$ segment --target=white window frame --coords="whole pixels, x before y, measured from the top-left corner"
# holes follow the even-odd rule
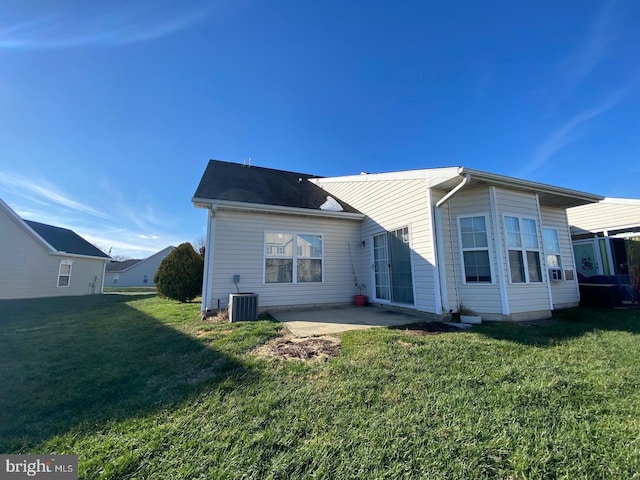
[[[504,235],[504,245],[509,276],[509,283],[515,285],[540,284],[545,284],[544,262],[542,258],[543,252],[541,245],[540,231],[538,219],[526,215],[505,213],[502,216],[502,223]],[[512,277],[511,261],[509,255],[509,251],[519,251],[521,254],[524,272],[524,282],[515,282]],[[513,247],[508,244],[506,217],[512,218],[516,218],[518,221],[520,247]],[[522,220],[533,221],[535,226],[537,248],[525,246],[524,238],[524,234],[522,226]],[[528,252],[534,252],[538,254],[538,259],[540,271],[540,281],[531,281],[529,274],[529,267],[527,255]]]
[[[543,226],[542,229],[543,242],[543,246],[545,258],[545,262],[546,266],[549,271],[549,279],[556,281],[565,281],[561,251],[560,243],[559,230],[553,227],[547,227]],[[558,246],[558,250],[556,251],[550,249],[550,245],[546,242],[546,238],[545,231],[551,231],[555,232],[555,239]],[[561,278],[557,279],[551,278],[551,274],[550,269],[559,269],[561,273]],[[558,265],[553,267],[549,261],[549,257],[553,257],[551,256],[557,257],[557,261]]]
[[[303,232],[279,230],[264,231],[263,240],[263,285],[319,284],[324,283],[324,268],[325,264],[324,260],[325,256],[324,251],[325,245],[324,234],[313,232]],[[292,259],[292,282],[266,282],[266,262],[268,258],[281,259]],[[321,264],[321,281],[298,281],[298,260],[311,260],[320,260]],[[279,234],[292,235],[292,247],[293,251],[292,256],[283,256],[284,248],[277,247],[277,254],[267,252],[267,234]],[[304,235],[320,237],[321,244],[321,257],[298,255],[298,237]],[[268,249],[272,250],[273,246]]]
[[[112,284],[114,285],[118,285],[119,283],[119,274],[114,274],[112,280]]]
[[[143,274],[143,284],[149,284],[150,276],[149,274]]]
[[[57,288],[66,288],[70,287],[73,260],[69,259],[61,259],[59,265],[59,270],[57,280]],[[61,278],[67,278],[66,285],[61,285]],[[63,265],[64,267],[68,266],[68,273],[63,273]]]
[[[490,285],[495,284],[495,279],[493,265],[493,258],[491,250],[491,241],[489,219],[489,214],[484,212],[482,213],[476,213],[460,215],[456,218],[457,222],[459,250],[461,269],[461,273],[462,283],[466,285]],[[471,252],[473,251],[486,251],[488,256],[490,277],[490,281],[468,281],[467,278],[464,257],[464,252]],[[461,220],[482,217],[484,219],[487,247],[463,247]]]

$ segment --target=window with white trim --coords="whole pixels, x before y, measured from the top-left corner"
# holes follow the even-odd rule
[[[507,250],[509,263],[510,279],[512,283],[538,283],[543,281],[540,258],[540,252],[536,221],[533,219],[508,216],[504,216],[503,220],[505,235],[505,242]]]
[[[562,267],[558,230],[553,228],[543,228],[543,234],[544,246],[546,263],[548,269],[559,269],[561,273],[555,273],[556,276],[561,275]],[[561,278],[552,278],[556,280],[561,280]]]
[[[473,217],[459,217],[459,232],[461,241],[464,276],[466,283],[488,283],[492,282],[490,263],[489,249],[486,216],[475,216]]]
[[[314,234],[297,234],[286,232],[266,232],[265,237],[265,283],[306,283],[323,281],[323,269],[322,265],[323,249],[323,240],[322,235]]]
[[[114,274],[112,279],[112,283],[115,285],[117,285],[119,282],[119,274]]]
[[[69,287],[73,261],[69,259],[60,260],[58,277],[57,284],[58,287]]]
[[[143,277],[143,284],[148,284],[149,282],[149,274],[144,274]]]

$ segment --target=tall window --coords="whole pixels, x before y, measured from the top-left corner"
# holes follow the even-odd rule
[[[59,271],[57,285],[59,287],[69,287],[70,283],[70,279],[72,267],[72,260],[66,259],[61,259],[59,266]]]
[[[552,280],[562,280],[562,266],[558,233],[557,229],[549,228],[543,228],[543,234],[545,255],[547,267],[555,271],[550,275]]]
[[[473,217],[461,217],[459,220],[459,227],[462,249],[465,278],[466,283],[480,283],[492,281],[490,263],[488,239],[486,224],[486,219],[483,215]]]
[[[542,282],[542,276],[539,245],[536,223],[533,219],[505,216],[504,219],[504,226],[506,246],[508,253],[511,283],[527,283]]]
[[[322,236],[311,234],[297,234],[281,232],[265,233],[265,283],[293,283],[322,282]]]

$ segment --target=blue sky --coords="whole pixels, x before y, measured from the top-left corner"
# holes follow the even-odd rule
[[[365,1],[247,0],[117,1],[104,2],[0,0],[0,197],[25,218],[71,228],[114,255],[142,258],[171,244],[195,240],[205,234],[206,213],[193,207],[190,201],[209,158],[243,163],[250,157],[255,165],[329,176],[458,165],[609,196],[640,197],[640,3],[633,0],[605,1]]]

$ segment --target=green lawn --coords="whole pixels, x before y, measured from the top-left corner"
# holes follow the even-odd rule
[[[93,297],[0,302],[0,453],[71,453],[80,455],[80,478],[216,479],[221,478],[266,479],[314,478],[545,479],[640,478],[640,311],[569,310],[557,324],[542,328],[512,324],[485,324],[467,332],[416,337],[399,328],[343,333],[341,355],[323,363],[256,358],[249,351],[279,334],[280,324],[268,321],[213,325],[199,320],[199,304],[181,304],[151,296],[106,295]]]

